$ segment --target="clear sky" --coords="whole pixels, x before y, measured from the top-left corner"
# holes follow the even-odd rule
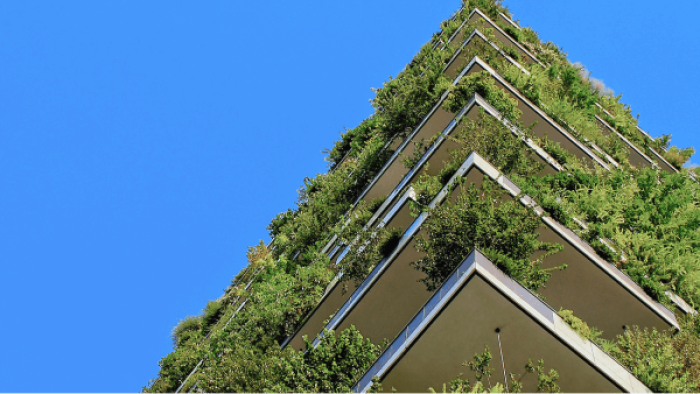
[[[276,214],[293,206],[303,178],[327,170],[321,150],[332,146],[343,127],[351,128],[372,113],[370,88],[397,74],[446,18],[459,7],[460,1],[317,1],[292,2],[208,1],[0,1],[0,305],[0,391],[97,391],[136,392],[158,373],[158,361],[171,350],[170,330],[182,317],[199,313],[208,300],[217,298],[244,264],[246,247],[269,238],[265,227]],[[572,62],[581,62],[641,114],[641,126],[653,135],[672,134],[677,145],[700,147],[696,131],[698,81],[694,69],[699,62],[695,26],[700,4],[691,0],[675,1],[665,10],[656,1],[510,1],[505,1],[523,25],[532,25],[543,38],[564,47]]]

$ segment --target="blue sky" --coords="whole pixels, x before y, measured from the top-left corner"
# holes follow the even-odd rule
[[[244,264],[246,247],[269,239],[265,227],[276,214],[293,206],[302,179],[327,170],[321,149],[330,148],[344,127],[352,128],[371,113],[371,89],[397,73],[460,4],[458,0],[439,2],[358,0],[353,2],[186,2],[0,1],[0,260],[2,323],[0,327],[0,391],[31,392],[136,392],[158,373],[158,361],[171,350],[170,330],[182,317],[199,313],[208,300],[217,298]],[[676,145],[699,147],[694,118],[699,84],[692,70],[698,62],[693,19],[700,9],[697,2],[677,1],[670,10],[659,9],[656,2],[628,1],[549,2],[505,1],[516,17],[568,51],[571,62],[582,62],[640,114],[641,126],[653,135],[673,134]]]

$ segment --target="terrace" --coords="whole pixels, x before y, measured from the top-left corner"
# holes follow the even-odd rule
[[[580,337],[543,301],[503,273],[479,251],[473,251],[409,322],[390,346],[354,387],[354,392],[367,392],[371,387],[373,377],[378,377],[384,387],[401,392],[423,392],[429,387],[439,388],[465,371],[461,364],[488,346],[494,354],[494,370],[491,382],[504,382],[508,373],[519,373],[529,359],[543,359],[547,368],[556,368],[560,377],[559,384],[563,392],[651,392],[639,380],[593,343]],[[536,376],[529,375],[522,380],[525,392],[535,392],[537,385]]]
[[[400,155],[409,156],[413,154],[416,142],[425,140],[442,130],[443,135],[449,134],[462,117],[474,119],[474,105],[487,109],[491,115],[500,118],[494,109],[478,96],[468,104],[466,109],[455,115],[440,108],[447,95],[443,95],[440,101],[413,132],[398,148],[393,156],[366,189],[360,199],[370,200],[373,198],[390,195],[367,225],[371,227],[394,202],[402,190],[413,182],[425,163],[429,163],[427,174],[434,175],[443,167],[445,159],[450,157],[450,151],[455,148],[440,138],[415,167],[409,170],[398,159]],[[511,94],[518,98],[525,122],[537,120],[538,124],[546,126],[563,136],[558,142],[569,142],[579,154],[608,168],[599,158],[559,126],[538,108],[529,102],[480,59],[475,56],[455,79],[455,83],[464,76],[477,71],[486,70]],[[350,299],[351,289],[344,293],[337,280],[329,287],[323,300],[295,336],[286,342],[299,349],[303,346],[302,335],[312,336],[320,331],[323,321]],[[568,275],[559,272],[557,277],[570,278],[553,282],[542,292],[549,297],[549,293],[566,293],[562,290],[578,283],[586,283],[592,288],[597,289],[599,283],[604,283],[594,274],[586,274],[579,273]],[[551,220],[548,228],[541,230],[541,237],[566,246],[566,250],[558,255],[566,255],[576,248],[569,237],[574,234]],[[583,317],[585,321],[593,321],[600,322],[599,327],[608,335],[619,332],[622,326],[614,321],[602,318],[596,308],[584,305],[575,310],[578,316]],[[487,42],[483,35],[476,29],[446,67],[446,72],[454,73],[460,66],[453,67],[462,49],[479,41]],[[337,245],[334,239],[327,245],[326,249],[334,262],[342,258],[347,249],[341,245]],[[652,326],[677,325],[671,313],[664,324],[650,320],[644,326]],[[588,259],[597,259],[594,251],[584,242],[579,253],[588,254]],[[546,171],[553,172],[561,169],[545,153],[541,158],[550,163]],[[409,221],[408,208],[404,206],[399,210],[404,218],[399,228],[404,229]],[[628,316],[626,321],[643,321],[644,311]],[[610,299],[624,299],[613,290],[607,293],[599,290],[599,294],[608,294]],[[626,285],[639,288],[623,274],[618,282],[630,282]],[[598,266],[611,266],[598,257]],[[570,305],[576,300],[567,300],[564,295],[562,303]],[[623,306],[623,310],[634,311],[636,309]],[[570,264],[568,272],[577,272]],[[643,153],[633,149],[643,160]],[[549,132],[543,133],[556,141]],[[578,275],[583,275],[584,280],[577,280]],[[631,147],[635,146],[623,138]],[[508,61],[514,61],[504,54]],[[601,304],[606,305],[604,299]]]
[[[651,158],[656,161],[656,165],[661,169],[670,173],[678,172],[679,171],[660,154],[652,148],[648,146],[648,148],[651,153]],[[601,104],[596,103],[597,110],[613,119],[616,117],[613,115],[600,105]],[[655,140],[652,136],[637,125],[637,130],[645,137],[650,140]],[[613,131],[622,137],[620,133],[618,132],[606,122],[600,126],[604,129],[606,128]],[[602,118],[596,115],[596,119],[604,122]],[[630,158],[633,156],[631,151]],[[647,159],[650,157],[645,155]]]
[[[540,139],[546,136],[551,140],[558,143],[566,150],[579,158],[586,163],[599,165],[604,168],[610,170],[609,166],[592,151],[521,94],[479,57],[475,56],[461,72],[455,80],[455,86],[462,78],[476,72],[487,71],[494,79],[498,86],[506,91],[510,96],[518,101],[518,109],[522,110],[521,123],[527,125],[536,124],[532,129],[533,134]],[[454,121],[456,115],[443,109],[442,106],[450,93],[446,92],[432,110],[404,141],[398,146],[391,157],[360,196],[358,200],[370,201],[376,198],[386,196],[397,182],[410,170],[404,166],[399,157],[404,156],[411,157],[414,153],[416,145],[447,129]]]
[[[489,28],[493,30],[495,37],[503,46],[503,48],[508,47],[514,48],[526,64],[535,63],[545,67],[537,58],[524,47],[510,36],[504,30],[485,15],[482,11],[476,8],[469,15],[468,21],[474,24],[481,29]],[[458,34],[455,38],[455,40],[459,40],[461,36]]]
[[[343,305],[357,289],[353,281],[341,282],[342,272],[339,272],[328,286],[316,308],[310,312],[297,331],[281,345],[281,349],[288,345],[297,350],[302,350],[306,347],[302,337],[307,336],[312,339],[326,325],[325,321]],[[381,220],[377,227],[393,228],[402,231],[406,231],[414,219],[410,214],[409,201],[415,201],[415,192],[409,187]],[[342,260],[348,249],[336,246],[330,255],[333,264]]]
[[[440,138],[434,144],[423,156],[419,162],[413,167],[395,187],[383,204],[368,222],[365,228],[380,227],[392,228],[405,231],[413,221],[408,205],[409,200],[415,200],[415,195],[410,185],[420,174],[435,175],[451,157],[450,153],[455,147],[453,142],[448,141],[444,138]],[[316,310],[312,311],[309,318],[303,323],[300,330],[283,345],[290,344],[296,349],[303,348],[303,335],[313,336],[320,331],[323,326],[322,322],[348,300],[349,295],[335,280],[329,287]],[[515,137],[522,139],[527,146],[535,152],[538,159],[547,164],[542,174],[553,173],[562,169],[556,161],[540,148],[525,138],[521,132],[506,120],[480,96],[475,95],[458,115],[455,120],[443,134],[448,135],[458,126],[461,119],[474,119],[481,110],[497,119],[512,130]],[[347,252],[348,248],[337,244],[337,237],[333,237],[323,250],[328,253],[332,263],[338,263]],[[380,215],[385,215],[380,222]]]
[[[672,312],[646,295],[642,289],[616,268],[597,256],[590,246],[573,233],[550,218],[544,217],[539,232],[542,240],[559,243],[564,246],[564,251],[549,257],[543,263],[544,268],[566,264],[570,268],[555,273],[541,293],[546,296],[549,304],[556,309],[569,309],[589,324],[603,330],[605,339],[623,333],[623,325],[660,328],[679,327]],[[410,264],[423,257],[414,247],[417,237],[426,237],[420,228],[430,214],[423,212],[404,234],[395,250],[378,265],[333,317],[325,327],[330,330],[342,330],[353,325],[375,343],[395,337],[409,318],[419,310],[432,295],[419,280],[424,276]],[[466,178],[464,184],[474,183],[479,188],[485,175],[498,183],[513,197],[520,196],[520,189],[474,152],[466,161],[430,205],[435,208],[448,198],[454,201],[463,190],[459,186],[450,192],[450,186],[460,177]],[[525,205],[537,207],[529,197],[522,197],[520,201]],[[316,338],[314,346],[320,342]]]
[[[596,122],[604,135],[614,134],[629,146],[629,161],[632,166],[639,168],[651,166],[656,166],[653,160],[626,138],[618,132],[603,119],[596,115]]]

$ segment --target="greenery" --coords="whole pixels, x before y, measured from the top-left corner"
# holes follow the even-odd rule
[[[343,273],[342,281],[346,282],[352,280],[358,285],[362,282],[371,271],[383,258],[388,256],[392,252],[402,235],[402,232],[392,228],[381,227],[371,230],[358,232],[356,238],[351,242],[344,242],[349,244],[348,251],[342,261],[338,263],[338,267]]]
[[[355,328],[351,327],[338,334],[326,331],[318,347],[313,348],[307,340],[308,352],[294,350],[288,347],[281,351],[277,346],[264,349],[236,346],[225,352],[213,362],[209,364],[206,373],[199,375],[198,387],[206,392],[349,392],[355,382],[376,359],[381,352],[382,347],[374,345],[362,336]],[[244,335],[236,339],[245,340]]]
[[[529,66],[529,74],[525,74],[517,67],[510,65],[500,71],[505,79],[507,80],[531,101],[537,105],[562,126],[585,143],[594,143],[605,151],[619,163],[628,163],[629,152],[624,143],[613,133],[605,135],[596,123],[595,116],[596,100],[597,96],[578,76],[578,69],[567,62],[561,65],[555,64],[546,69],[534,64]]]
[[[451,151],[451,160],[445,164],[439,175],[443,184],[447,182],[451,176],[471,153],[475,152],[506,175],[519,174],[523,176],[533,176],[540,173],[546,166],[533,150],[524,146],[524,139],[530,137],[528,129],[521,130],[526,134],[519,137],[515,136],[512,131],[499,120],[487,114],[480,108],[476,119],[466,119],[462,121],[455,132],[447,138],[459,147]]]
[[[527,375],[537,373],[537,392],[556,393],[560,392],[560,388],[557,383],[559,379],[559,375],[556,370],[544,371],[544,360],[539,360],[536,366],[531,358],[525,366],[525,372],[518,377],[513,373],[509,373],[509,388],[505,391],[505,386],[499,382],[494,385],[490,385],[490,379],[493,369],[490,365],[492,358],[489,348],[486,345],[483,354],[474,354],[474,360],[466,362],[462,365],[469,368],[475,375],[475,380],[473,384],[468,379],[464,379],[462,374],[442,387],[442,393],[501,393],[505,392],[516,393],[521,393],[523,389],[522,379]],[[428,391],[435,393],[436,391],[431,387]],[[486,377],[486,383],[483,381]]]
[[[586,125],[585,118],[578,112],[567,113],[565,109],[571,106],[589,114],[588,119],[592,121],[593,115],[597,114],[631,141],[644,150],[650,147],[654,148],[679,170],[694,152],[693,148],[680,149],[676,147],[669,147],[670,134],[651,140],[637,130],[637,118],[633,117],[631,107],[619,101],[623,95],[613,96],[608,88],[600,85],[598,81],[590,77],[590,73],[580,64],[570,64],[564,51],[551,42],[543,43],[536,32],[530,28],[515,29],[494,18],[494,20],[503,30],[538,57],[538,59],[549,66],[546,71],[535,65],[530,67],[530,73],[545,72],[554,77],[548,82],[559,83],[566,89],[558,95],[558,99],[542,101],[538,100],[536,92],[529,92],[514,84],[533,101],[538,105],[546,104],[543,108],[553,117],[572,126],[572,130],[577,130],[585,137],[595,142],[619,162],[624,160],[626,148],[613,137],[607,138],[596,133],[594,129]],[[514,69],[509,73],[500,72],[507,78],[519,76]],[[606,111],[594,106],[597,101]],[[553,93],[558,89],[543,89]]]
[[[173,329],[171,336],[174,346],[179,346],[190,340],[197,340],[201,339],[202,324],[202,320],[201,316],[188,316],[179,322]]]
[[[593,327],[589,327],[587,323],[586,323],[577,317],[573,315],[573,311],[569,310],[561,309],[558,313],[561,318],[575,331],[583,338],[595,341],[602,335],[602,332]]]
[[[525,193],[536,199],[540,205],[556,219],[574,229],[581,227],[572,218],[584,220],[587,224],[587,229],[578,231],[601,255],[627,273],[649,293],[661,301],[665,300],[665,291],[670,290],[678,294],[696,307],[700,304],[700,222],[700,186],[683,172],[672,174],[647,168],[645,169],[607,172],[582,169],[541,177],[530,177],[519,181]],[[601,242],[608,238],[616,247],[615,252]]]
[[[209,302],[201,315],[186,317],[172,330],[173,351],[160,361],[160,373],[143,391],[173,392],[184,383],[185,392],[195,386],[202,391],[347,391],[379,355],[383,346],[370,343],[354,327],[340,333],[326,332],[319,346],[304,353],[278,347],[293,332],[319,301],[330,280],[342,269],[345,280],[362,281],[375,265],[394,250],[401,235],[396,229],[367,228],[367,222],[385,200],[354,203],[393,153],[392,147],[410,133],[449,90],[443,109],[457,113],[474,94],[481,95],[524,133],[519,138],[499,120],[480,112],[476,119],[462,119],[447,140],[457,145],[435,177],[422,173],[412,185],[418,196],[415,210],[428,211],[427,205],[473,151],[478,153],[519,185],[525,193],[536,199],[549,215],[578,232],[598,253],[628,274],[650,294],[668,304],[664,291],[672,290],[696,308],[700,305],[700,221],[698,183],[688,177],[689,171],[700,174],[697,168],[671,175],[655,169],[634,169],[628,164],[629,147],[613,133],[603,133],[594,120],[597,114],[643,151],[656,150],[679,169],[694,151],[670,146],[670,135],[651,140],[639,131],[630,107],[593,79],[583,66],[569,64],[565,53],[551,42],[543,43],[533,29],[516,29],[499,21],[498,13],[510,14],[498,0],[466,0],[463,9],[424,45],[407,68],[375,90],[374,114],[353,129],[345,130],[327,156],[330,172],[304,179],[295,208],[278,215],[268,227],[275,246],[269,249],[262,241],[247,251],[248,266],[237,275],[219,299]],[[417,244],[426,256],[414,265],[424,273],[427,287],[435,289],[476,246],[502,269],[531,290],[545,286],[552,272],[541,267],[542,258],[559,250],[561,246],[539,242],[535,231],[541,224],[540,219],[486,178],[481,189],[457,182],[462,193],[456,202],[434,207],[424,225],[430,236]],[[491,44],[477,41],[460,55],[470,59],[477,54],[519,91],[583,143],[598,146],[621,165],[611,172],[583,166],[579,159],[548,138],[534,139],[530,125],[522,125],[517,101],[496,85],[489,73],[473,73],[454,86],[441,72],[462,41],[443,46],[476,6],[545,65],[529,64],[526,73],[506,60]],[[595,340],[654,391],[699,391],[700,325],[697,318],[686,318],[681,333],[632,328],[614,341],[601,341],[598,332],[564,309],[560,316],[582,336]],[[555,175],[541,176],[545,165],[522,141],[529,137],[567,169]],[[558,391],[556,371],[545,372],[542,364],[529,363],[525,373],[537,373],[541,391]],[[345,258],[335,267],[321,250],[335,234],[340,244],[350,246]],[[456,391],[496,391],[503,388],[485,387],[479,378],[474,383],[459,378],[442,389]],[[497,42],[492,29],[478,27],[485,37],[516,61],[522,60],[518,50]],[[483,378],[490,360],[488,349],[465,366]],[[438,136],[419,142],[415,155],[404,161],[411,168]],[[477,25],[465,23],[465,40]],[[511,376],[512,392],[520,389]],[[585,229],[574,218],[586,223]]]
[[[260,280],[254,284],[244,308],[232,318],[229,324],[211,334],[210,342],[179,347],[161,363],[161,371],[157,380],[146,391],[175,391],[200,360],[205,359],[203,364],[191,382],[200,381],[200,388],[211,387],[211,391],[218,391],[217,385],[225,384],[232,390],[239,383],[230,382],[228,373],[238,368],[250,368],[252,374],[256,366],[262,367],[271,351],[279,348],[279,344],[294,331],[297,322],[314,307],[319,300],[326,285],[333,275],[326,259],[307,267],[297,267],[292,275],[287,273],[287,261],[282,260],[259,275]],[[219,371],[229,371],[221,376],[222,381],[213,378]],[[244,391],[260,391],[252,387]],[[207,379],[202,379],[205,372]]]
[[[471,153],[476,152],[491,164],[507,175],[518,173],[522,176],[530,176],[538,174],[544,169],[545,165],[532,150],[524,146],[523,139],[528,137],[529,130],[525,129],[523,136],[518,137],[498,119],[485,113],[481,107],[475,119],[462,118],[451,134],[444,138],[453,143],[450,158],[443,166],[438,175],[437,179],[421,174],[413,186],[421,203],[426,206],[430,201],[449,180]],[[409,159],[416,162],[419,157],[423,155],[426,149],[424,148],[415,151],[414,157]],[[437,138],[437,134],[433,139]]]
[[[635,327],[618,337],[617,345],[612,347],[611,354],[624,365],[628,367],[642,382],[655,392],[700,392],[700,340],[692,333],[684,331],[675,335],[671,332],[642,329]]]
[[[221,301],[217,300],[208,302],[206,307],[204,310],[204,314],[202,317],[202,329],[208,332],[211,327],[219,321],[224,312],[224,307]]]
[[[549,155],[561,165],[565,165],[572,163],[578,162],[577,158],[563,148],[561,146],[559,143],[551,140],[546,136],[538,141],[538,145],[544,149]]]
[[[430,291],[438,288],[473,249],[478,248],[501,269],[527,287],[533,290],[543,287],[551,276],[552,269],[545,269],[540,266],[544,259],[562,249],[560,245],[538,241],[536,231],[542,224],[540,218],[533,212],[512,199],[486,176],[480,189],[473,184],[462,188],[461,193],[454,204],[447,201],[437,208],[430,210],[430,216],[422,226],[428,238],[419,238],[416,244],[417,250],[424,252],[426,256],[412,264],[427,276],[422,280]],[[537,259],[530,259],[537,252],[542,252]]]
[[[459,111],[476,92],[484,98],[496,108],[506,119],[517,121],[523,113],[518,108],[518,104],[516,100],[511,98],[503,89],[497,87],[495,82],[488,71],[483,71],[478,73],[474,73],[462,78],[456,86],[451,89],[453,93],[445,101],[443,108],[448,111],[455,113]]]
[[[656,392],[700,392],[700,332],[700,315],[684,317],[681,319],[682,331],[677,333],[674,328],[662,331],[632,327],[611,341],[600,338],[601,332],[592,327],[573,315],[573,311],[561,310],[559,314],[579,335],[598,343],[609,354],[626,367],[649,388]]]

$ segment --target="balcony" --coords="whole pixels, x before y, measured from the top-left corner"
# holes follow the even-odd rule
[[[463,55],[466,53],[470,53],[477,49],[479,45],[488,45],[495,49],[502,57],[504,61],[506,61],[522,70],[525,73],[529,73],[523,66],[509,56],[499,47],[494,43],[490,42],[482,32],[477,29],[475,29],[459,48],[457,48],[451,59],[445,67],[444,74],[450,79],[454,80],[469,62],[473,58]]]
[[[297,350],[304,350],[305,346],[303,336],[308,336],[312,341],[325,325],[324,321],[336,312],[347,301],[357,288],[353,281],[341,282],[342,272],[338,274],[328,286],[322,298],[316,308],[310,312],[298,330],[282,344],[282,348],[288,345]],[[392,228],[401,231],[406,231],[413,221],[410,212],[409,202],[415,199],[415,194],[410,187],[393,205],[379,222],[378,227]],[[347,247],[337,245],[329,254],[332,263],[335,263],[347,253]]]
[[[645,156],[654,160],[657,166],[661,169],[670,173],[675,173],[679,171],[671,164],[660,154],[650,147],[649,149],[651,156]],[[614,119],[616,117],[599,104],[596,102],[597,110],[610,117]],[[637,130],[645,137],[650,140],[655,140],[652,136],[637,125]],[[603,126],[615,131],[618,135],[622,135],[609,125],[606,123],[607,126]],[[597,116],[595,117],[601,120],[603,119]],[[630,157],[633,155],[631,153]]]
[[[518,24],[509,17],[503,13],[499,13],[499,18],[498,18],[501,22],[518,30],[522,29],[521,28]]]
[[[485,62],[476,56],[475,61],[481,69],[488,71],[494,79],[499,87],[506,91],[510,96],[518,102],[518,108],[523,112],[520,121],[523,125],[530,125],[536,123],[532,130],[536,137],[541,138],[546,136],[551,140],[558,143],[566,150],[576,156],[583,162],[589,165],[598,165],[609,170],[611,167],[590,149],[551,118],[541,109],[519,92],[516,88],[511,85]],[[592,144],[594,150],[601,152],[601,149]]]
[[[466,19],[445,42],[438,40],[433,44],[433,50],[439,49],[443,49],[447,46],[455,48],[461,44],[464,38],[465,30],[465,26],[469,23],[478,28],[484,29],[488,28],[493,29],[496,40],[501,44],[503,48],[510,47],[514,47],[526,64],[536,63],[544,66],[538,59],[523,46],[510,36],[479,9],[475,8]],[[500,12],[499,17],[499,21],[518,30],[522,29],[516,23]]]
[[[324,325],[324,321],[337,311],[338,307],[347,301],[350,296],[356,289],[352,282],[347,282],[347,289],[344,290],[344,285],[341,281],[341,275],[338,275],[329,285],[320,302],[315,309],[311,311],[298,330],[283,343],[281,347],[291,346],[294,350],[298,351],[305,350],[306,347],[303,338],[306,335],[311,341]]]
[[[454,114],[448,112],[442,109],[442,104],[447,97],[445,93],[434,108],[404,141],[396,139],[391,148],[405,156],[413,155],[415,143],[429,138],[446,128],[450,121],[454,118]],[[481,32],[476,29],[460,47],[446,66],[444,72],[447,77],[454,80],[454,85],[464,76],[484,69],[473,60],[469,61],[462,55],[469,48],[481,44],[491,45],[503,55],[505,60],[509,61],[524,70],[521,66],[493,44],[488,42]],[[392,181],[398,181],[407,170],[396,158],[399,154],[395,153],[376,177],[386,177],[380,182],[373,182],[360,198],[366,201],[370,201],[375,198],[385,196],[388,191],[387,187],[391,188]]]
[[[397,229],[405,232],[413,222],[408,202],[415,199],[415,194],[410,186],[419,174],[435,175],[444,167],[445,161],[450,160],[450,152],[455,148],[454,143],[447,141],[440,137],[424,155],[415,167],[411,169],[395,187],[386,200],[369,221],[366,226],[368,230],[376,226]],[[534,150],[538,159],[547,165],[541,175],[554,173],[562,168],[545,152],[529,140],[524,139],[521,132],[504,120],[498,112],[479,96],[475,95],[450,125],[442,134],[448,135],[455,129],[461,119],[466,118],[474,119],[481,109],[510,127],[513,132],[515,138],[521,138],[527,147]],[[311,312],[312,317],[308,318],[300,329],[289,342],[295,349],[302,349],[304,344],[301,338],[304,334],[312,337],[321,330],[323,326],[322,321],[343,305],[348,299],[348,294],[342,295],[342,289],[333,283],[320,303],[324,305]],[[339,245],[336,236],[329,242],[323,250],[328,253],[332,263],[338,262],[347,251],[347,246]],[[481,183],[481,178],[476,177],[473,181]],[[407,186],[407,190],[402,192]]]
[[[642,151],[626,138],[618,132],[603,119],[596,115],[596,123],[603,133],[605,135],[614,134],[624,142],[629,148],[629,161],[631,165],[637,168],[641,168],[651,166],[655,166],[654,162]]]
[[[649,149],[653,157],[657,161],[657,165],[662,169],[672,174],[680,171],[665,159],[666,158],[657,152],[657,151],[650,147]],[[637,126],[638,130],[649,138],[653,139],[649,134]]]
[[[371,379],[376,375],[384,387],[403,392],[425,392],[430,386],[436,389],[465,372],[468,379],[473,377],[461,364],[488,346],[494,356],[492,361],[493,373],[490,383],[503,382],[508,373],[521,373],[528,359],[543,359],[547,369],[554,368],[559,372],[559,384],[563,392],[651,392],[628,371],[590,341],[581,338],[544,302],[504,274],[478,251],[474,251],[403,328],[392,344],[354,387],[354,392],[367,392],[371,386]],[[536,392],[537,378],[530,374],[522,380],[524,392]]]
[[[456,148],[455,143],[447,140],[446,136],[450,135],[460,124],[463,119],[475,119],[481,109],[488,115],[500,120],[505,126],[511,130],[515,138],[520,138],[526,146],[534,151],[533,157],[545,165],[540,175],[553,174],[563,169],[556,161],[530,139],[526,138],[523,132],[502,117],[500,113],[476,93],[473,97],[455,117],[442,134],[424,154],[415,166],[406,172],[402,179],[389,194],[384,203],[380,206],[375,214],[368,222],[367,227],[373,226],[378,218],[395,200],[406,185],[410,185],[420,174],[437,175],[447,161],[451,160],[452,151]]]
[[[531,53],[523,46],[516,41],[495,23],[485,15],[482,11],[476,8],[469,15],[468,21],[474,24],[477,28],[482,29],[489,28],[493,30],[496,39],[502,46],[502,48],[511,47],[517,51],[523,61],[528,64],[533,63],[537,63],[544,67],[544,65]],[[459,43],[464,34],[461,29],[455,36],[454,41]]]
[[[539,138],[547,137],[551,140],[558,143],[565,149],[575,155],[585,163],[591,164],[595,163],[606,169],[611,169],[608,165],[588,148],[522,95],[482,60],[478,57],[474,57],[455,80],[455,85],[461,78],[475,72],[488,71],[494,79],[500,88],[504,89],[510,96],[518,101],[518,107],[523,113],[520,120],[525,125],[537,124],[532,130],[535,136]],[[442,109],[442,105],[449,94],[445,93],[437,104],[426,117],[398,147],[392,156],[357,200],[370,201],[375,198],[386,196],[398,181],[410,171],[408,170],[399,159],[401,155],[411,157],[415,150],[415,145],[432,137],[436,134],[448,128],[456,115]]]
[[[591,247],[572,232],[546,216],[539,231],[543,241],[556,242],[564,246],[564,250],[546,259],[542,266],[546,268],[566,263],[570,268],[555,273],[541,293],[546,296],[549,304],[556,309],[569,309],[589,324],[604,331],[603,337],[610,339],[623,332],[624,325],[665,329],[673,326],[679,328],[673,313],[646,295],[642,289],[616,268],[597,256]],[[406,323],[428,300],[432,295],[419,280],[424,276],[410,264],[423,256],[414,249],[416,238],[426,236],[421,230],[422,223],[427,219],[429,213],[423,213],[416,219],[403,236],[395,250],[376,267],[369,276],[339,310],[326,327],[330,330],[342,330],[353,325],[375,343],[395,337]],[[464,177],[467,185],[473,182],[479,188],[485,174],[498,183],[512,196],[520,196],[520,189],[474,152],[465,162],[449,183],[454,183],[458,177]],[[435,207],[447,198],[454,201],[463,189],[458,187],[451,191],[448,183],[430,205]],[[529,197],[523,197],[520,201],[527,205],[537,206]]]

